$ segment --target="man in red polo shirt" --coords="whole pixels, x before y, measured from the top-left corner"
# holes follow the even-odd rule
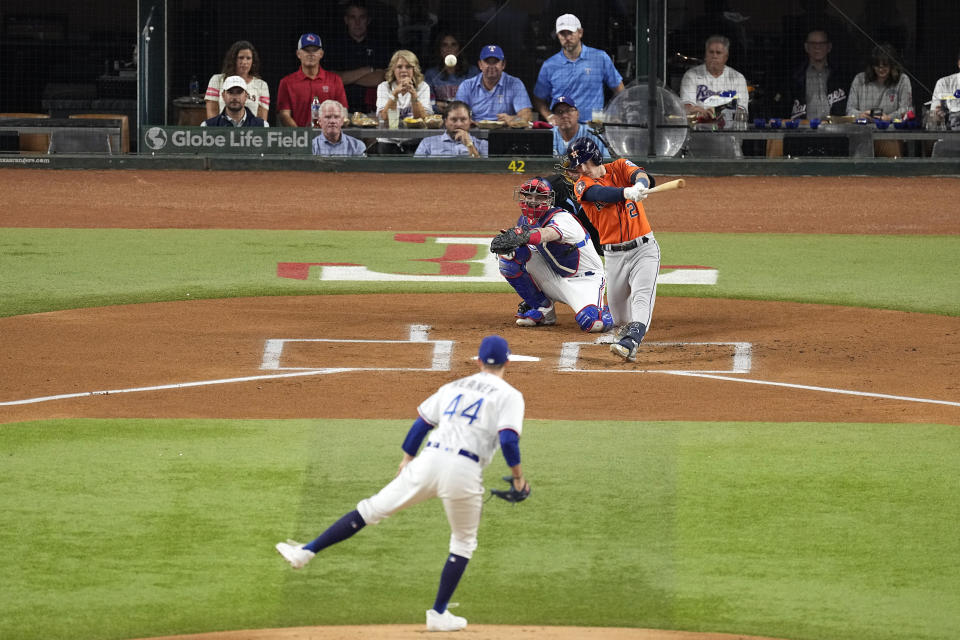
[[[337,74],[321,69],[320,62],[324,53],[319,35],[308,33],[301,35],[298,44],[297,57],[302,62],[299,70],[282,78],[279,84],[277,101],[279,125],[291,127],[307,127],[311,125],[311,105],[314,97],[318,97],[320,104],[328,99],[337,100],[347,108],[347,99],[341,78]]]

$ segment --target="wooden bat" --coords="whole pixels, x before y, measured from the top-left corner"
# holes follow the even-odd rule
[[[685,187],[685,183],[684,179],[675,179],[648,189],[647,194],[655,193],[677,189],[681,189]]]

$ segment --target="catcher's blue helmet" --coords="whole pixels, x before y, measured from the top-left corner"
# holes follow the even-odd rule
[[[561,158],[560,163],[554,167],[569,182],[573,182],[577,173],[577,168],[587,160],[591,160],[598,165],[602,164],[602,154],[598,146],[593,140],[583,137],[574,139],[568,146],[566,154]]]

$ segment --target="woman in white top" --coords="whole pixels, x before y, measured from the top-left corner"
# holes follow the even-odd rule
[[[205,95],[207,118],[216,117],[226,106],[221,94],[221,89],[224,79],[231,76],[240,76],[247,82],[248,99],[245,106],[259,118],[267,119],[270,102],[270,96],[267,83],[259,77],[260,69],[260,58],[255,48],[250,42],[242,40],[236,42],[230,47],[225,55],[221,73],[213,75],[210,79]]]
[[[385,81],[378,85],[376,108],[379,120],[388,120],[388,110],[397,109],[401,120],[406,117],[425,118],[433,113],[430,96],[430,87],[425,81],[417,56],[410,50],[398,50],[392,56],[385,74]],[[398,145],[402,148],[405,141],[397,139],[378,139],[380,153],[389,153],[406,152],[407,149],[389,149]],[[419,140],[406,141],[415,149]]]

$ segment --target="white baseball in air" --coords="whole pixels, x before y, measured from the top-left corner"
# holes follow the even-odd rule
[[[445,65],[449,67],[454,67],[457,63],[457,57],[452,54],[448,54],[444,60]]]

